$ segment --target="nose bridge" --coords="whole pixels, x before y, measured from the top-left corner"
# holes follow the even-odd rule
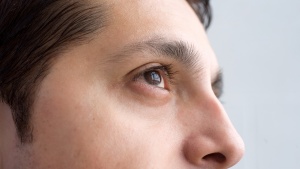
[[[185,146],[185,155],[188,160],[195,165],[207,166],[217,168],[229,167],[233,165],[238,162],[241,158],[243,154],[244,150],[244,144],[242,140],[231,123],[226,113],[217,98],[213,97],[209,97],[204,101],[200,101],[192,104],[190,109],[190,113],[192,114],[189,125],[190,129],[189,130],[190,132],[187,138]]]
[[[211,137],[215,138],[216,139],[220,137],[224,138],[224,136],[228,136],[234,134],[236,134],[236,131],[223,107],[217,98],[209,98],[211,99],[206,99],[206,101],[202,104],[196,105],[202,107],[203,107],[201,112],[198,111],[198,113],[204,113],[205,118],[208,122],[206,126],[208,132],[207,134]],[[197,110],[195,110],[195,113],[197,113]]]

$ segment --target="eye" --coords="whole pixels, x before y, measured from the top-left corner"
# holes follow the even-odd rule
[[[223,76],[221,71],[219,71],[217,75],[217,76],[212,84],[212,88],[216,97],[220,99],[221,95],[222,97],[223,89]]]
[[[161,73],[161,71],[155,70],[152,70],[144,72],[143,76],[145,80],[148,84],[162,88],[166,88],[165,87],[163,76]]]
[[[157,64],[155,65],[150,65],[147,65],[137,70],[139,72],[135,75],[134,79],[135,83],[136,83],[150,87],[155,87],[161,89],[169,90],[170,88],[170,83],[172,83],[173,76],[174,72],[172,70],[171,65],[161,65],[157,66]]]

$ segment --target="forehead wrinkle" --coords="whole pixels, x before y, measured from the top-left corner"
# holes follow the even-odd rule
[[[204,69],[204,65],[200,65],[202,56],[196,49],[193,45],[189,43],[182,40],[170,40],[163,38],[159,37],[155,37],[148,40],[134,43],[127,45],[119,52],[109,57],[109,62],[117,63],[121,63],[125,61],[130,61],[136,57],[132,54],[139,53],[148,52],[154,57],[163,57],[170,58],[182,64],[190,71],[196,73],[200,72]],[[148,55],[139,55],[139,57],[148,57]]]

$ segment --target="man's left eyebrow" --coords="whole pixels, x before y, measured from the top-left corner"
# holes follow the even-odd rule
[[[119,52],[111,57],[110,58],[109,60],[113,62],[122,62],[128,59],[132,59],[132,54],[140,52],[148,52],[153,55],[151,56],[160,57],[165,57],[170,58],[177,61],[177,62],[181,63],[188,69],[195,71],[200,71],[202,68],[202,66],[199,66],[199,59],[201,59],[201,55],[197,51],[194,46],[184,41],[180,40],[169,40],[162,38],[152,38],[152,39],[131,44],[130,44],[126,46]],[[144,55],[138,55],[141,57]]]

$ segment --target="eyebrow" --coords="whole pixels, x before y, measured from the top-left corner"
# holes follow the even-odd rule
[[[183,64],[188,70],[194,72],[194,73],[203,72],[204,66],[200,64],[202,56],[196,49],[193,45],[187,42],[180,40],[170,40],[165,38],[159,37],[154,37],[149,40],[143,41],[138,42],[127,45],[115,54],[109,57],[109,62],[117,63],[121,63],[129,59],[129,60],[134,58],[133,54],[141,52],[150,52],[151,56],[160,57],[165,57],[170,58],[178,62]],[[215,74],[211,80],[211,85],[214,90],[216,90],[217,97],[221,96],[223,92],[223,75],[222,71],[219,67]],[[139,55],[139,57],[143,57],[145,55]]]
[[[191,71],[202,72],[200,71],[204,68],[199,63],[199,59],[202,59],[201,55],[192,44],[189,43],[181,40],[171,40],[159,37],[155,37],[148,40],[134,43],[127,45],[120,51],[116,54],[113,55],[109,60],[112,62],[122,62],[128,59],[132,59],[132,56],[134,53],[145,52],[152,54],[151,56],[160,57],[164,57],[169,58],[178,62],[182,64],[188,69]],[[143,57],[143,55],[139,55],[139,57]]]

